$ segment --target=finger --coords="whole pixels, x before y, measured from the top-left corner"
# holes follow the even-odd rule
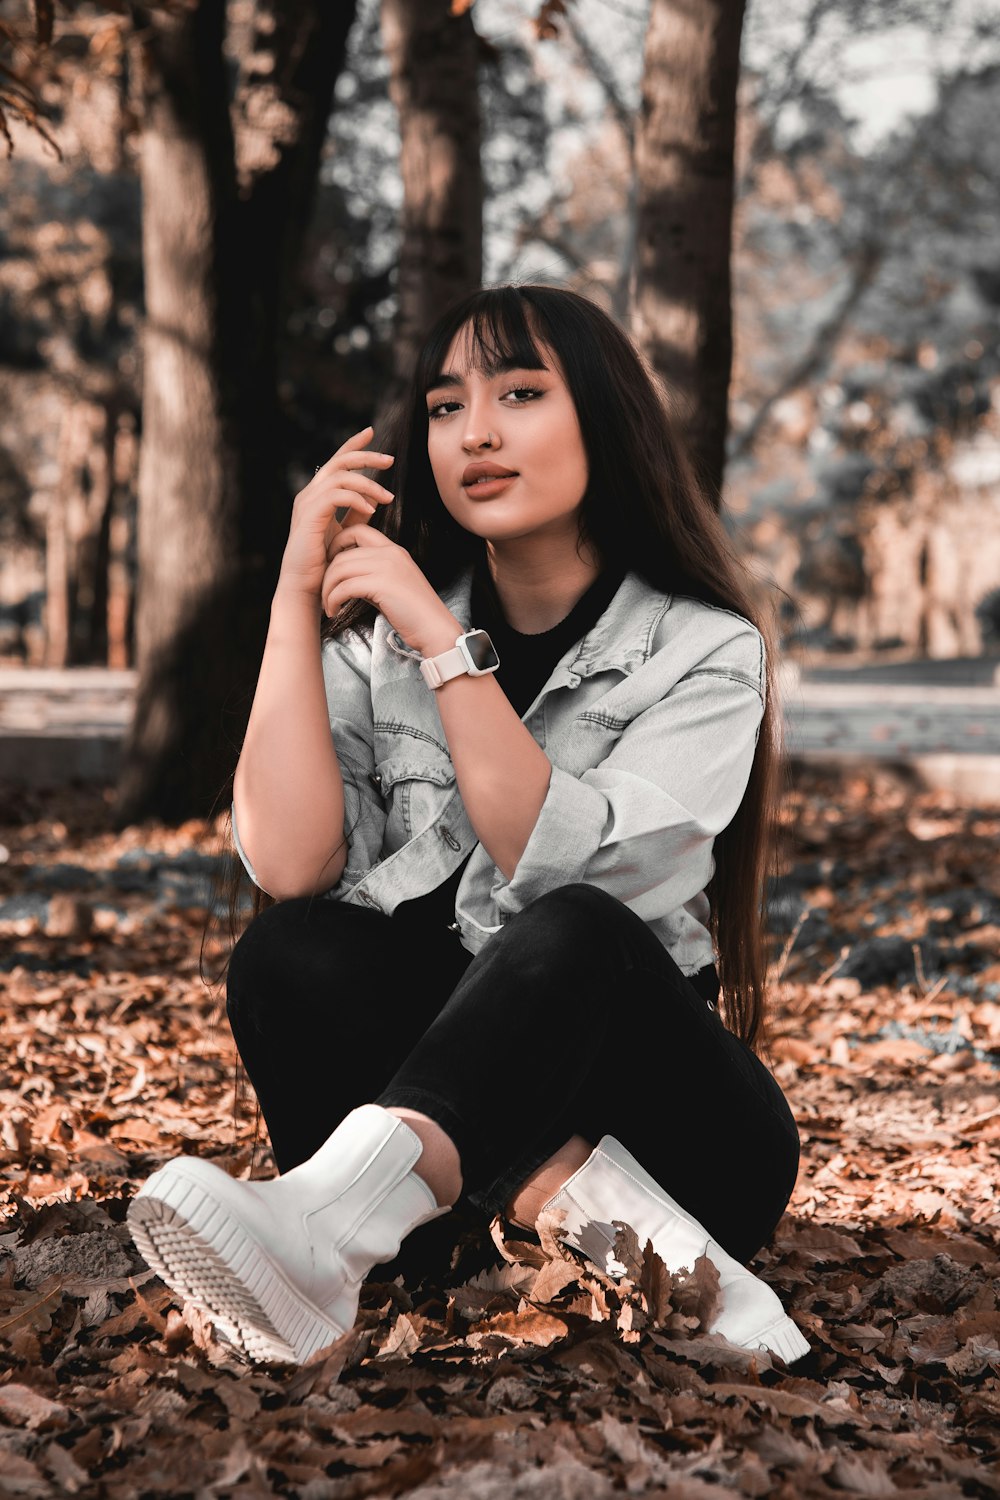
[[[331,559],[337,552],[349,547],[361,546],[368,548],[391,548],[397,546],[380,531],[366,525],[342,527],[332,540],[329,549]]]
[[[308,494],[310,506],[321,502],[327,506],[330,502],[330,496],[341,496],[335,503],[343,505],[355,503],[353,496],[361,496],[368,504],[369,512],[373,512],[379,504],[389,504],[395,497],[392,491],[378,482],[359,473],[347,472],[340,470],[325,476],[321,474],[316,476],[303,493]]]
[[[324,463],[316,466],[310,485],[321,479],[336,475],[340,476],[365,469],[378,469],[385,470],[396,461],[392,455],[365,451],[354,454],[336,454]]]
[[[313,481],[320,493],[332,484],[363,494],[375,504],[391,502],[395,497],[394,492],[382,483],[359,472],[338,470],[327,476],[320,475]]]
[[[338,542],[343,538],[342,545],[354,545],[363,538],[378,545],[395,545],[378,530],[368,524],[375,510],[359,497],[353,509],[344,510],[341,515],[330,515],[324,534],[324,546],[329,559],[336,554]]]
[[[343,582],[348,578],[355,579],[382,573],[378,560],[369,552],[352,543],[341,547],[337,554],[327,563],[320,592],[324,592],[339,582]]]
[[[324,597],[323,606],[324,612],[328,618],[332,618],[344,604],[359,598],[366,597],[342,585]]]
[[[320,598],[325,601],[331,588],[349,586],[344,597],[370,597],[368,590],[377,580],[385,578],[385,557],[379,555],[381,547],[392,548],[396,545],[366,527],[354,527],[343,531],[334,541],[329,562],[324,572],[320,590]]]
[[[375,505],[363,496],[343,487],[336,486],[312,497],[307,513],[311,524],[323,523],[323,543],[328,555],[333,541],[341,530],[367,525],[375,511]]]
[[[378,586],[378,573],[353,567],[349,572],[339,569],[332,573],[328,570],[324,578],[320,594],[324,610],[331,617],[341,605],[352,599],[368,599],[371,603]]]
[[[343,533],[366,528],[372,512],[364,507],[366,502],[358,501],[358,508],[344,508],[339,513],[331,513],[326,522],[323,534],[323,545],[328,559],[332,554],[334,545],[338,537]]]
[[[374,425],[368,424],[364,428],[353,434],[342,444],[338,452],[343,453],[363,449],[367,443],[371,441],[374,436]]]
[[[351,468],[364,467],[377,467],[384,468],[392,465],[395,461],[394,455],[372,449],[366,449],[356,452],[351,452],[341,455],[340,461],[342,466]]]
[[[328,493],[331,487],[339,487],[353,490],[358,493],[366,493],[374,501],[394,498],[393,491],[378,481],[359,472],[341,469],[334,469],[328,472],[319,471],[301,493],[313,495]]]
[[[363,575],[363,571],[357,564],[357,560],[342,553],[339,557],[329,564],[324,572],[320,590],[320,596],[324,601],[332,589],[349,581],[357,587],[357,580]],[[348,549],[349,552],[356,549]]]
[[[346,440],[336,452],[323,464],[317,466],[316,472],[338,462],[345,467],[386,467],[394,463],[394,455],[377,451],[367,446],[373,436],[373,429],[370,425]]]

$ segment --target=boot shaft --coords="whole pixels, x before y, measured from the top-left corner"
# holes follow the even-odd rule
[[[312,1157],[276,1180],[273,1186],[284,1194],[290,1212],[301,1216],[303,1227],[315,1250],[317,1287],[339,1264],[350,1282],[360,1282],[374,1264],[390,1261],[398,1254],[403,1237],[421,1224],[450,1211],[450,1205],[439,1206],[430,1187],[413,1169],[422,1154],[422,1141],[404,1120],[371,1103],[354,1109]]]

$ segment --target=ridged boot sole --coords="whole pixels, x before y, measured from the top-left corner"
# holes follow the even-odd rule
[[[294,1288],[242,1223],[217,1202],[203,1186],[169,1164],[151,1176],[129,1207],[127,1217],[131,1235],[151,1270],[182,1297],[207,1307],[223,1332],[253,1359],[303,1363],[317,1350],[335,1341],[346,1331],[329,1320]]]

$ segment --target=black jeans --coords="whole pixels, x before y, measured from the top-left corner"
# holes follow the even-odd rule
[[[503,1209],[522,1182],[574,1133],[595,1145],[609,1132],[743,1264],[767,1243],[793,1192],[799,1163],[799,1135],[785,1096],[765,1065],[725,1027],[713,1005],[720,987],[714,965],[687,979],[641,918],[597,887],[574,883],[549,892],[506,922],[477,955],[468,954],[452,931],[328,899],[300,898],[275,904],[252,921],[233,950],[228,975],[227,1011],[238,1048],[259,1100],[280,1173],[311,1156],[352,1109],[365,1102],[415,1108],[439,1123],[455,1142],[461,1161],[464,1200],[489,1217]]]

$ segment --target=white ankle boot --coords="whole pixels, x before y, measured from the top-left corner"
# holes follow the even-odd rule
[[[705,1254],[719,1271],[722,1309],[708,1329],[747,1349],[768,1348],[789,1364],[810,1352],[810,1347],[795,1323],[786,1315],[775,1292],[726,1252],[701,1224],[675,1202],[630,1153],[612,1135],[605,1135],[587,1160],[545,1205],[543,1211],[561,1209],[567,1212],[558,1234],[617,1280],[625,1269],[614,1259],[615,1219],[629,1223],[637,1234],[641,1253],[648,1238],[669,1271],[692,1270],[697,1258]]]
[[[354,1109],[311,1158],[278,1178],[265,1181],[239,1181],[206,1160],[180,1156],[152,1174],[130,1204],[127,1216],[131,1236],[150,1268],[185,1299],[201,1306],[232,1341],[255,1359],[301,1363],[355,1325],[361,1282],[374,1265],[394,1259],[403,1238],[413,1229],[448,1212],[413,1168],[423,1150],[419,1136],[400,1118],[372,1103]]]

